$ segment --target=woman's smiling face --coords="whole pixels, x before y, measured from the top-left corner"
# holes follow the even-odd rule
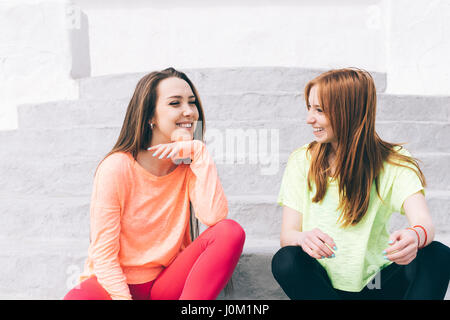
[[[328,117],[325,114],[323,108],[320,104],[318,93],[318,88],[315,84],[310,90],[307,108],[308,112],[306,122],[312,126],[314,134],[318,143],[328,143],[337,144],[337,138],[335,135]]]
[[[164,143],[169,143],[180,139],[187,140],[192,140],[199,115],[196,103],[196,98],[187,82],[177,77],[172,77],[163,80],[158,84],[157,91],[157,97],[155,114],[151,122],[153,124],[152,141],[152,145]]]

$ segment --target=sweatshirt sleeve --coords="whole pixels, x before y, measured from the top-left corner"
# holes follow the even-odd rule
[[[99,166],[94,179],[93,193],[91,198],[90,217],[91,228],[90,233],[91,238],[90,249],[90,253],[93,264],[93,271],[99,283],[110,295],[113,300],[123,299],[128,300],[132,299],[126,280],[125,276],[120,265],[118,256],[120,248],[120,226],[121,208],[119,199],[118,184],[121,165],[119,159],[107,158]]]
[[[228,203],[224,191],[220,182],[216,167],[214,162],[207,150],[205,144],[198,140],[193,140],[192,161],[190,165],[190,171],[188,186],[190,199],[192,203],[196,217],[198,218],[200,222],[208,226],[211,226],[227,217],[228,211]]]

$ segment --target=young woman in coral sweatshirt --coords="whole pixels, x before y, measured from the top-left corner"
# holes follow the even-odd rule
[[[158,72],[153,72],[143,77],[138,83],[128,107],[118,141],[96,169],[90,211],[90,244],[84,270],[78,285],[67,293],[64,299],[215,299],[228,282],[239,259],[245,239],[245,233],[237,222],[227,219],[228,205],[215,165],[202,140],[205,126],[205,118],[197,90],[185,74],[171,68]],[[198,236],[198,221],[209,227]],[[194,132],[200,139],[194,139]]]

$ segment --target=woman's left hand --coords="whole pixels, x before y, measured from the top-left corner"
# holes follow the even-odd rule
[[[400,265],[407,265],[416,257],[418,249],[418,238],[416,234],[413,230],[407,229],[403,229],[394,232],[390,237],[390,247],[386,249],[383,253],[387,259],[396,263]]]

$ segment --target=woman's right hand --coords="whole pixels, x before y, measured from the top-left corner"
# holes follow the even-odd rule
[[[318,259],[327,258],[331,258],[335,257],[333,250],[337,250],[336,245],[331,237],[320,230],[320,229],[316,228],[309,231],[305,231],[300,233],[298,240],[298,245],[302,247],[303,251],[312,257]]]
[[[178,141],[170,143],[156,145],[149,148],[147,150],[154,152],[153,155],[155,157],[159,157],[159,159],[170,159],[175,160],[181,158],[193,158],[195,151],[201,148],[202,142],[198,140],[193,140],[185,141],[181,140],[183,141]]]

